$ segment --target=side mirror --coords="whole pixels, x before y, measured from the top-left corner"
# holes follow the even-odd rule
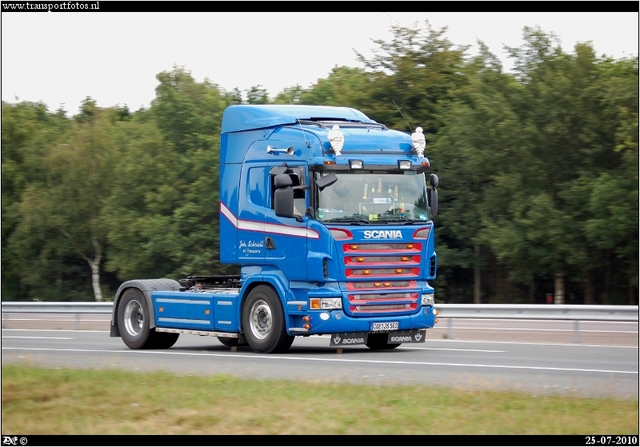
[[[435,217],[433,216],[437,215],[438,209],[438,190],[434,188],[430,189],[428,189],[429,201],[430,213],[430,217]]]
[[[295,217],[294,212],[294,190],[290,188],[284,188],[280,189],[277,189],[274,194],[274,208],[276,216],[283,217]]]
[[[429,182],[432,187],[437,188],[437,187],[439,183],[439,179],[437,175],[433,173],[431,173],[429,178]]]

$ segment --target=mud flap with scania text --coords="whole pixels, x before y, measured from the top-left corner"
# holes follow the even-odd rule
[[[393,331],[388,333],[387,342],[391,344],[406,343],[424,343],[426,340],[426,330],[408,330],[406,331]],[[337,334],[332,334],[330,341],[330,346],[343,346],[365,344],[367,341],[369,333],[341,333]]]

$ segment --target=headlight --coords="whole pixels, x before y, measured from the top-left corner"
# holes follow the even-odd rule
[[[435,301],[435,294],[431,293],[432,294],[423,294],[422,297],[421,304],[424,305],[434,305]]]
[[[342,309],[342,300],[339,296],[335,298],[310,298],[310,309]]]

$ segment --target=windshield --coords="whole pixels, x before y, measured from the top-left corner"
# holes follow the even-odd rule
[[[317,193],[318,197],[316,215],[319,221],[326,222],[365,223],[396,223],[400,222],[409,223],[417,221],[423,222],[428,220],[428,209],[426,184],[424,174],[418,174],[414,171],[406,171],[402,173],[366,173],[361,171],[356,173],[352,172],[335,172],[338,180],[332,185]]]

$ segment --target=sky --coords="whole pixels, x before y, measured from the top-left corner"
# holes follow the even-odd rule
[[[101,107],[126,105],[132,110],[149,107],[155,96],[156,75],[177,65],[189,70],[196,81],[201,82],[206,78],[227,90],[238,88],[242,91],[260,85],[273,97],[286,88],[298,85],[306,89],[328,76],[335,66],[363,67],[357,60],[356,50],[370,59],[376,46],[371,39],[391,40],[390,26],[423,26],[426,19],[435,30],[447,26],[446,37],[455,45],[471,45],[469,55],[475,54],[477,40],[483,41],[493,53],[502,59],[505,71],[511,67],[503,48],[521,46],[523,26],[539,26],[543,31],[558,35],[565,52],[572,52],[575,43],[591,41],[598,56],[605,55],[618,59],[638,55],[638,12],[519,13],[495,12],[478,13],[320,12],[307,13],[289,12],[193,13],[189,12],[85,13],[2,13],[2,100],[12,103],[23,101],[43,102],[52,111],[61,107],[72,115],[77,113],[82,100],[89,96]]]

